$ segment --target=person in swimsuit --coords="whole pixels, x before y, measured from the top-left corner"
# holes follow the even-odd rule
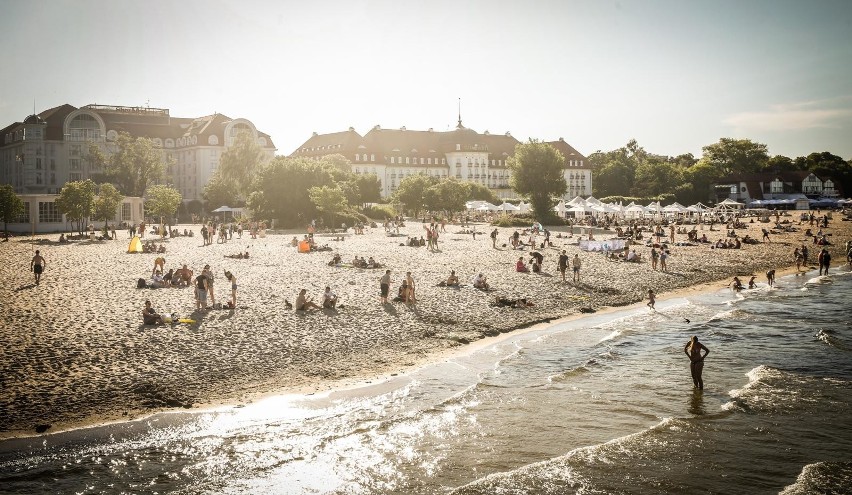
[[[34,274],[35,278],[35,283],[37,286],[40,282],[40,277],[43,272],[46,265],[45,259],[40,255],[40,251],[36,250],[34,255],[31,261],[31,270]]]
[[[150,300],[145,300],[145,307],[142,312],[143,320],[143,324],[148,325],[160,325],[165,323],[161,315],[158,314],[154,309]]]
[[[386,270],[386,272],[380,279],[380,300],[381,304],[388,304],[388,297],[389,289],[391,282],[391,270]]]
[[[655,294],[653,290],[649,288],[648,293],[648,297],[649,301],[647,305],[651,310],[655,310]]]
[[[702,374],[704,363],[704,359],[709,353],[709,349],[698,341],[697,337],[693,336],[685,346],[684,351],[691,361],[690,368],[694,386],[700,390],[703,390],[703,385]],[[703,356],[701,353],[702,349],[704,352]]]

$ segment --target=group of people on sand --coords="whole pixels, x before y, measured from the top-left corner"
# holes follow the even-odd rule
[[[370,269],[381,268],[382,266],[380,263],[376,262],[371,255],[367,260],[362,256],[355,255],[351,263],[351,266],[357,268]],[[339,253],[335,253],[331,260],[328,262],[328,266],[342,266],[345,264],[340,254]]]
[[[303,288],[300,291],[295,300],[294,309],[297,311],[307,311],[319,309],[336,309],[338,300],[338,296],[331,290],[330,286],[326,286],[322,298],[321,306],[313,302],[312,298],[307,296],[307,290]],[[289,304],[285,299],[285,306]]]
[[[193,278],[194,272],[185,264],[179,269],[170,269],[165,275],[162,273],[165,262],[165,258],[159,257],[155,260],[154,269],[152,275],[152,288],[163,287],[192,287],[196,311],[206,311],[217,306],[215,298],[214,285],[214,276],[209,264],[205,266],[199,275]],[[227,304],[227,308],[236,309],[237,280],[235,275],[226,269],[223,274],[230,284],[231,294],[231,299]],[[143,312],[143,324],[163,324],[162,318],[153,310],[150,301],[146,301],[146,306]]]
[[[402,281],[394,301],[399,302],[403,302],[409,305],[417,303],[416,292],[416,286],[415,281],[410,271],[407,271],[405,277]],[[380,298],[380,303],[384,305],[389,303],[389,297],[390,287],[393,282],[391,275],[391,270],[387,269],[383,275],[379,278]]]

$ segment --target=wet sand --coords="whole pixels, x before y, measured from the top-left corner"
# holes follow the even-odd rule
[[[374,258],[392,271],[392,296],[408,270],[416,279],[417,305],[379,304],[379,278],[385,270],[328,267],[333,252],[298,253],[288,244],[294,233],[273,234],[257,239],[244,238],[202,248],[198,225],[178,227],[194,230],[197,236],[165,239],[166,254],[127,254],[128,234],[120,231],[119,240],[57,243],[58,235],[37,235],[35,244],[20,236],[0,245],[2,283],[0,298],[0,437],[34,434],[37,427],[50,425],[49,431],[140,416],[164,409],[191,408],[220,403],[245,403],[265,394],[289,390],[316,391],[399,373],[474,341],[587,311],[636,303],[652,288],[661,297],[706,284],[723,288],[732,276],[756,274],[758,282],[765,283],[765,270],[790,267],[794,248],[805,242],[810,250],[809,265],[814,266],[818,249],[800,232],[772,235],[771,242],[745,246],[740,250],[711,250],[708,245],[672,246],[668,273],[651,270],[649,247],[636,246],[646,261],[639,263],[608,262],[602,254],[581,252],[576,246],[577,228],[573,238],[554,238],[561,229],[553,229],[553,247],[544,248],[543,274],[514,272],[514,263],[521,254],[529,262],[529,252],[503,247],[513,229],[501,228],[497,249],[492,248],[488,225],[481,224],[476,239],[450,224],[439,240],[439,252],[399,245],[406,237],[388,237],[381,228],[340,241],[317,235],[318,244],[326,244],[348,262],[356,255]],[[186,263],[198,274],[205,264],[212,265],[217,303],[230,300],[230,286],[222,272],[231,270],[238,279],[237,309],[196,312],[192,288],[136,289],[136,279],[149,277],[156,257],[166,258],[166,270]],[[340,298],[338,309],[300,312],[285,308],[285,299],[292,303],[301,287],[318,303],[327,284]],[[197,323],[154,327],[140,324],[144,300],[150,299],[158,312],[192,318]],[[830,227],[834,270],[845,262],[843,243],[852,237],[852,222],[841,222],[837,214]],[[580,284],[562,283],[556,264],[562,248],[572,257],[578,251],[583,261]],[[48,263],[41,284],[35,287],[29,265],[33,250],[40,249]],[[536,306],[526,309],[493,307],[494,296],[529,298]],[[482,270],[495,290],[485,293],[470,287],[470,279]],[[435,286],[454,268],[465,286],[458,289]],[[423,232],[420,222],[410,222],[400,232],[419,237]],[[760,240],[763,223],[748,224],[748,235]],[[726,233],[704,227],[699,233],[715,241]],[[224,258],[249,249],[250,260]]]

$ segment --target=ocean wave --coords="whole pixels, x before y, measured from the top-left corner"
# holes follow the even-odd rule
[[[799,374],[764,365],[760,365],[747,372],[749,382],[741,388],[729,392],[731,400],[722,406],[725,411],[737,411],[752,414],[763,414],[778,415],[839,412],[846,409],[847,398],[852,392],[852,381],[832,379]]]
[[[778,495],[808,495],[816,493],[839,493],[852,487],[852,462],[819,462],[804,466],[795,483],[786,487]]]
[[[850,350],[848,346],[835,336],[831,330],[823,329],[819,329],[815,335],[816,339],[821,341],[826,344],[832,347],[836,348],[840,350],[846,351]]]

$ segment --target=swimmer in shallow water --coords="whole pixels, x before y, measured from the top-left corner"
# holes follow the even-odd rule
[[[704,359],[709,353],[709,349],[698,341],[697,337],[693,336],[685,346],[684,349],[685,354],[689,357],[691,363],[690,366],[691,373],[695,388],[703,391],[703,384],[702,375],[704,363]],[[705,351],[703,355],[701,354],[701,350]]]

